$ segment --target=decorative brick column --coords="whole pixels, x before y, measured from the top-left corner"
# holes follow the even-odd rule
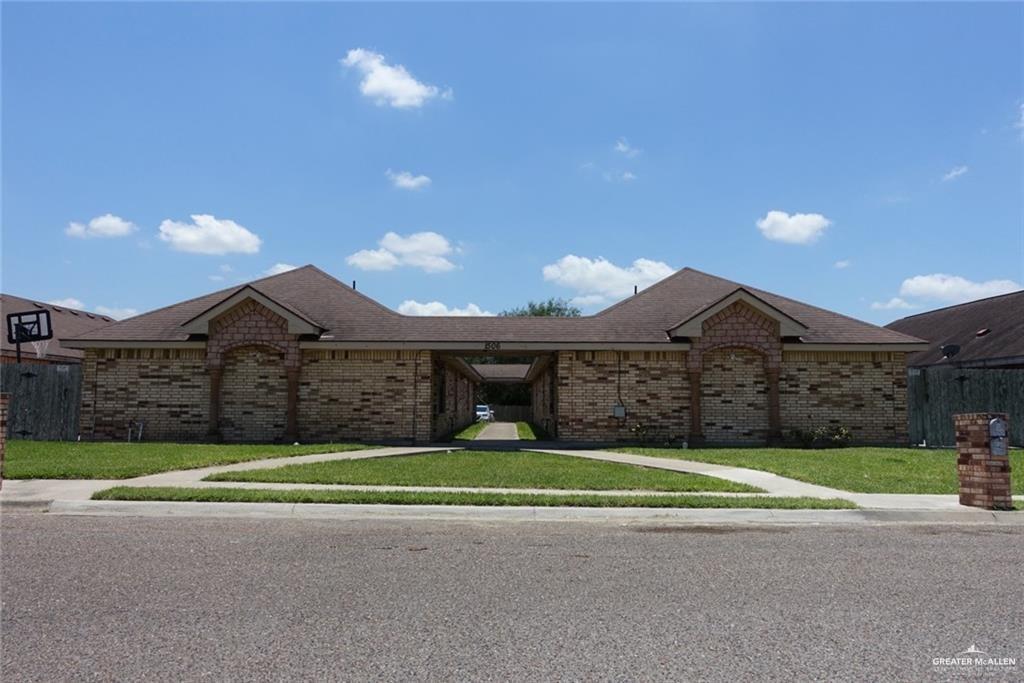
[[[298,441],[298,400],[300,373],[300,367],[289,367],[286,369],[287,377],[287,395],[286,418],[286,427],[284,437],[287,441]]]
[[[209,377],[209,422],[207,436],[212,442],[218,442],[221,440],[220,427],[220,404],[221,386],[223,374],[223,366],[208,367]]]
[[[781,443],[783,439],[782,434],[780,410],[780,393],[779,389],[780,369],[777,367],[766,367],[767,396],[769,431],[767,440],[769,445],[776,445]]]
[[[8,408],[9,394],[4,393],[0,393],[0,487],[2,487],[4,466],[5,448],[7,425],[7,412]]]
[[[690,394],[690,424],[688,440],[690,446],[698,446],[702,444],[704,440],[702,427],[701,404],[701,378],[702,374],[701,370],[690,369],[688,373],[688,378]]]
[[[1006,413],[969,413],[954,415],[954,422],[958,455],[957,467],[959,478],[959,500],[961,505],[997,510],[1010,510],[1012,507],[1009,454],[995,455],[992,451],[992,441],[990,437],[990,420],[1000,418],[1005,422],[1007,418]]]

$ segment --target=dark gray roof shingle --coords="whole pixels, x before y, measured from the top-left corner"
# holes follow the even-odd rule
[[[439,342],[630,343],[670,342],[666,331],[702,307],[720,299],[743,285],[687,268],[595,315],[576,318],[531,317],[420,317],[400,315],[309,264],[291,271],[248,283],[253,289],[299,312],[328,331],[320,338],[325,341],[430,343]],[[918,343],[917,339],[793,300],[745,286],[752,293],[809,327],[805,342],[862,344],[883,343]],[[185,341],[188,337],[181,325],[247,285],[244,284],[146,313],[80,337],[80,341]]]
[[[886,325],[888,329],[922,338],[929,342],[931,348],[908,356],[908,365],[923,366],[944,362],[941,347],[948,344],[960,345],[960,351],[949,360],[954,363],[964,363],[1024,357],[1024,290],[1016,292],[952,306],[903,318]],[[978,332],[986,329],[990,331],[979,337]]]

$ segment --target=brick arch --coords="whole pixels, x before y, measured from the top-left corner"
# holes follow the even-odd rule
[[[709,441],[720,443],[736,443],[757,444],[767,441],[769,429],[769,378],[765,353],[755,345],[722,344],[704,352],[703,370],[700,377],[700,397],[702,405],[701,431]]]
[[[221,356],[221,364],[223,367],[224,358],[234,351],[246,347],[262,347],[274,350],[276,352],[282,354],[283,357],[287,357],[289,350],[286,344],[265,340],[252,340],[250,341],[241,341],[223,345],[219,349]]]
[[[701,349],[700,354],[704,356],[712,352],[730,348],[736,348],[749,350],[761,355],[767,368],[769,365],[772,354],[772,350],[761,345],[748,342],[728,341],[714,344]]]
[[[206,364],[210,378],[210,397],[208,439],[219,440],[223,436],[220,429],[221,421],[221,388],[224,380],[225,360],[229,354],[246,347],[252,347],[268,349],[282,356],[284,369],[287,379],[287,395],[281,402],[286,413],[284,435],[285,439],[294,440],[298,438],[297,424],[299,375],[301,367],[301,352],[297,335],[289,333],[286,320],[260,303],[250,299],[240,303],[210,322],[210,332],[206,346]]]
[[[285,435],[287,426],[288,384],[288,372],[285,364],[286,352],[278,345],[259,342],[234,344],[223,352],[221,386],[221,398],[219,431],[224,440],[235,442],[261,442],[280,441]]]
[[[699,442],[704,439],[702,424],[702,410],[705,362],[705,355],[728,348],[742,349],[755,352],[763,357],[763,370],[766,380],[768,425],[766,438],[770,441],[778,439],[780,431],[779,406],[779,376],[782,363],[782,342],[779,322],[766,316],[762,312],[743,302],[737,301],[702,322],[702,335],[693,340],[687,359],[691,398],[691,440]]]

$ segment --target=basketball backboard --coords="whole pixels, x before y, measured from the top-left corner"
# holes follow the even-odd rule
[[[18,344],[51,339],[53,335],[49,311],[38,309],[30,311],[15,313],[11,313],[6,316],[7,324],[7,338],[9,343]]]

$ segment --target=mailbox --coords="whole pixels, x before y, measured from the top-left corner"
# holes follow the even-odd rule
[[[612,407],[612,415],[614,418],[623,419],[626,417],[626,409],[624,405],[616,403]]]
[[[1008,452],[1007,422],[999,417],[989,420],[989,431],[990,451],[992,455],[1001,456],[1006,456]]]

